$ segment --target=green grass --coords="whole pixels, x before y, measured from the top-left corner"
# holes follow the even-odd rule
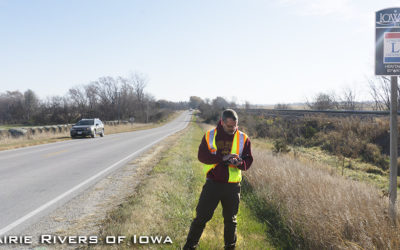
[[[173,241],[173,245],[147,245],[146,248],[157,249],[178,249],[184,245],[191,222],[195,215],[195,210],[202,187],[205,182],[205,177],[202,171],[202,165],[197,159],[198,147],[204,132],[196,123],[192,123],[183,135],[163,154],[161,159],[151,172],[146,180],[140,185],[136,194],[118,208],[111,212],[102,230],[103,235],[168,235]],[[241,193],[243,198],[241,202],[238,217],[238,249],[274,249],[270,242],[268,234],[269,230],[266,222],[261,220],[248,204],[245,197],[250,193],[246,190]],[[223,221],[221,205],[219,205],[216,210],[212,219],[207,225],[202,236],[198,249],[222,249],[224,244],[223,239]],[[127,249],[133,246],[119,246]]]

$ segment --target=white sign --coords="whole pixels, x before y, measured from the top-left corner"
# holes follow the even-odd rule
[[[384,51],[383,62],[384,64],[393,63],[400,63],[400,32],[385,32],[384,35]]]

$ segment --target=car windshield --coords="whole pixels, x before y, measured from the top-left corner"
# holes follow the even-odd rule
[[[94,121],[93,119],[90,119],[86,120],[81,120],[75,125],[94,125]]]

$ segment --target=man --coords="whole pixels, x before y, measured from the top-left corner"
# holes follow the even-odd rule
[[[221,119],[215,129],[211,129],[205,134],[199,147],[198,156],[199,161],[205,164],[204,169],[206,177],[206,182],[202,190],[196,210],[196,217],[192,222],[184,249],[195,249],[207,222],[212,218],[215,209],[220,201],[222,205],[224,221],[224,233],[225,249],[234,249],[237,241],[236,232],[236,227],[237,223],[236,216],[238,212],[240,197],[240,192],[241,170],[247,170],[251,165],[253,160],[251,152],[251,146],[250,141],[246,134],[238,130],[238,117],[235,111],[231,109],[223,111]]]

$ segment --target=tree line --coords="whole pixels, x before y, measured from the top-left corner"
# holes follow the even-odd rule
[[[326,92],[321,92],[310,98],[306,98],[305,105],[301,105],[312,110],[366,110],[390,110],[390,77],[379,77],[368,79],[368,87],[371,98],[370,101],[359,101],[359,93],[354,89],[348,88],[343,88],[340,93],[335,93],[334,91]],[[238,105],[234,102],[230,102],[222,97],[217,97],[211,100],[206,98],[204,100],[196,96],[191,96],[189,102],[190,107],[199,109],[202,113],[202,115],[207,121],[217,120],[218,114],[221,111],[222,107],[237,107]],[[284,103],[278,103],[274,105],[274,109],[293,109],[292,105]],[[242,105],[242,108],[247,109],[251,108],[252,106],[248,100]],[[398,107],[400,111],[400,87],[397,88],[398,96]]]
[[[187,102],[172,102],[165,100],[157,100],[150,94],[145,92],[145,88],[149,80],[143,75],[139,73],[135,73],[128,77],[101,77],[97,80],[81,86],[70,88],[65,96],[54,96],[41,100],[33,91],[29,89],[24,92],[16,91],[7,91],[4,93],[0,93],[0,124],[14,124],[35,125],[56,124],[73,123],[82,118],[91,118],[96,117],[102,120],[128,120],[133,118],[135,122],[151,122],[161,119],[173,110],[183,109],[187,108]]]
[[[312,110],[364,110],[364,109],[385,111],[386,110],[390,110],[390,96],[391,90],[390,77],[384,76],[380,76],[374,78],[368,79],[368,89],[371,97],[370,101],[360,101],[358,97],[359,93],[355,90],[350,88],[344,88],[339,94],[334,91],[326,92],[321,92],[310,98],[306,98],[306,107]],[[291,109],[290,104],[279,103],[274,106],[275,109]],[[398,108],[400,108],[400,87],[397,88],[398,96]]]

